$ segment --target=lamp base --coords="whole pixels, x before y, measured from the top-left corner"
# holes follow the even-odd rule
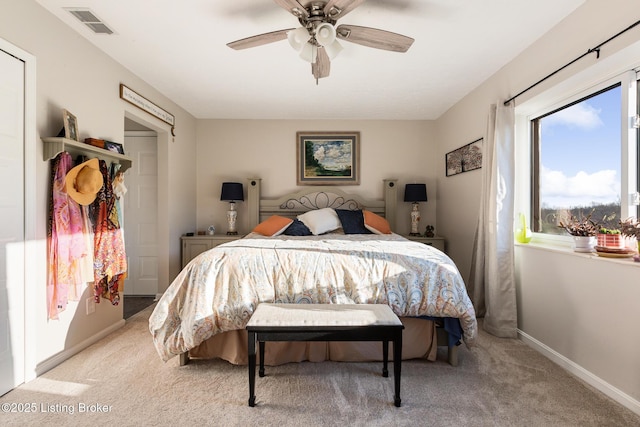
[[[421,234],[419,233],[409,233],[409,236],[421,236]]]
[[[238,232],[236,231],[229,231],[225,234],[230,235],[238,235]]]

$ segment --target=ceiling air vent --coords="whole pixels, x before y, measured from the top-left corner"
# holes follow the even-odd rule
[[[98,34],[113,34],[113,31],[93,13],[90,9],[84,8],[65,8],[65,9],[95,33]]]

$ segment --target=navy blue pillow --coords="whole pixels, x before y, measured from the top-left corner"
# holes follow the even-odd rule
[[[307,226],[298,219],[294,219],[293,221],[286,229],[283,233],[284,235],[295,236],[307,236],[312,235],[312,233]]]
[[[373,234],[365,226],[364,220],[364,216],[362,210],[351,210],[335,209],[338,216],[342,225],[343,230],[345,234]]]

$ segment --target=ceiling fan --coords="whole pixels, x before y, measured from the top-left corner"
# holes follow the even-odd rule
[[[366,1],[364,0],[337,0],[319,1],[273,0],[279,5],[297,18],[302,27],[281,30],[253,36],[228,43],[227,46],[237,50],[255,47],[287,39],[292,47],[299,52],[301,58],[312,64],[312,73],[316,80],[329,76],[330,70],[330,61],[343,49],[337,39],[379,49],[398,52],[406,52],[412,45],[414,39],[403,35],[375,28],[343,24],[336,27],[337,20],[341,18]]]

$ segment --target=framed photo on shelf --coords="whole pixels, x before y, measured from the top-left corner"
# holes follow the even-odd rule
[[[77,141],[79,141],[77,120],[76,116],[72,114],[67,110],[63,108],[63,117],[65,138]]]
[[[359,165],[360,158],[359,154],[360,132],[297,132],[296,136],[297,142],[297,185],[359,185]]]
[[[105,141],[104,144],[104,148],[108,150],[109,151],[121,154],[125,155],[124,154],[124,152],[123,145],[121,144],[109,141]]]

